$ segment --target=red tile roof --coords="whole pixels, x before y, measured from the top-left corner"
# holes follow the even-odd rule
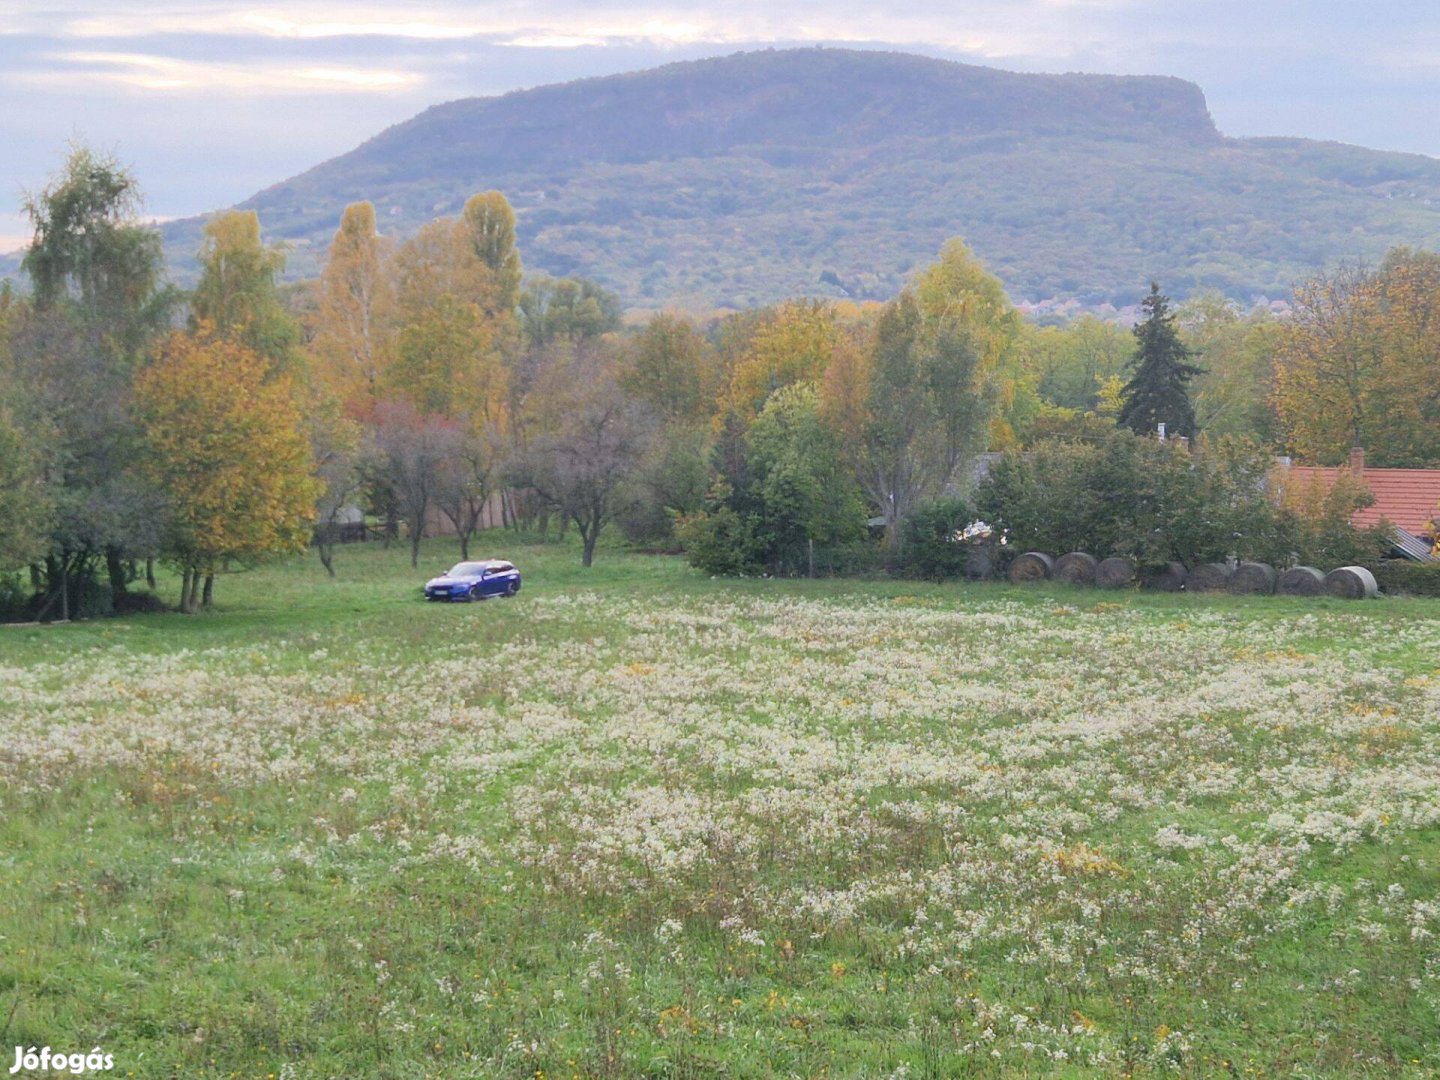
[[[1433,536],[1435,532],[1435,520],[1440,514],[1440,469],[1404,469],[1363,467],[1358,477],[1371,491],[1375,498],[1374,504],[1355,513],[1352,518],[1354,525],[1373,526],[1383,518],[1416,535]],[[1323,468],[1294,466],[1289,472],[1298,479],[1332,483],[1337,474],[1351,472],[1348,468]]]

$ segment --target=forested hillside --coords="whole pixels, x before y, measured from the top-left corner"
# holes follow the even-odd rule
[[[1391,244],[1440,244],[1440,161],[1299,139],[1229,139],[1215,129],[1198,86],[1173,78],[1018,74],[897,53],[809,49],[747,53],[437,106],[327,163],[257,194],[242,206],[259,212],[267,237],[291,243],[290,276],[313,275],[347,202],[373,199],[385,231],[405,236],[436,215],[454,214],[474,190],[502,189],[517,209],[527,269],[596,278],[633,306],[746,307],[799,295],[887,297],[950,236],[963,236],[1018,300],[1133,303],[1153,277],[1179,297],[1210,286],[1238,299],[1286,295],[1292,282],[1321,265],[1348,258],[1379,259]],[[183,278],[199,244],[199,221],[167,226],[167,252]]]

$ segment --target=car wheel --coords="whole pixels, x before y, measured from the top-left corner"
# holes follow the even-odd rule
[[[484,599],[483,594],[480,590],[480,586],[476,585],[471,587],[467,595],[468,602],[475,602]]]
[[[504,594],[507,598],[516,596],[520,589],[520,582],[512,580],[508,583]]]

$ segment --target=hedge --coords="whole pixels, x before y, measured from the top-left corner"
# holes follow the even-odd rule
[[[1415,596],[1440,598],[1440,563],[1421,563],[1398,559],[1380,561],[1369,566],[1382,592],[1389,594],[1404,594]]]

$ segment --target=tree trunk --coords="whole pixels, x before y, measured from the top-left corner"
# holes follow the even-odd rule
[[[469,557],[468,541],[469,537],[468,532],[464,529],[458,529],[458,534],[460,543],[461,555],[462,561],[468,561]]]
[[[156,583],[153,558],[146,558],[145,575],[148,588],[153,592],[156,588]]]
[[[599,532],[599,526],[592,523],[588,529],[584,523],[577,520],[576,524],[582,536],[582,566],[588,568],[592,566],[594,553]],[[562,529],[564,524],[564,519],[562,519]]]
[[[418,555],[421,538],[421,529],[414,529],[411,533],[411,560],[412,568],[418,568]]]
[[[329,577],[333,578],[336,576],[333,567],[334,544],[327,540],[318,540],[316,546],[318,556]]]
[[[113,548],[108,548],[105,555],[108,575],[112,596],[121,596],[126,592],[129,579],[126,569],[118,551]]]
[[[204,579],[203,590],[202,607],[206,609],[212,608],[213,604],[213,593],[214,573],[207,573]]]
[[[182,569],[182,581],[181,586],[180,609],[182,613],[190,614],[190,597],[191,589],[192,571],[188,566]]]

